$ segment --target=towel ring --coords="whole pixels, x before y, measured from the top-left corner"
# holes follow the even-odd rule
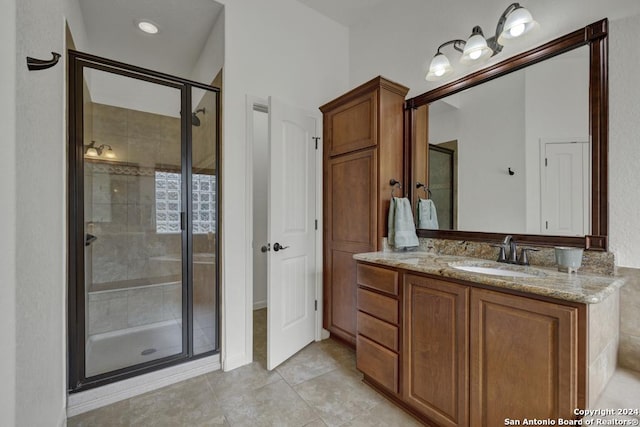
[[[416,189],[422,188],[425,193],[425,196],[428,198],[426,199],[430,199],[432,195],[431,190],[428,188],[423,184],[419,182],[417,182],[416,185]]]
[[[396,187],[402,188],[402,184],[398,181],[397,180],[392,178],[393,179],[390,179],[389,183],[391,187],[391,199],[393,199],[394,195],[395,194],[393,194]]]

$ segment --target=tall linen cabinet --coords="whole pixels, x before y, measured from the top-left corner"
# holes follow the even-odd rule
[[[323,318],[325,328],[333,335],[355,346],[356,339],[356,264],[352,257],[354,253],[382,250],[382,242],[387,233],[387,214],[392,190],[389,180],[394,179],[401,182],[403,178],[403,121],[404,99],[409,89],[381,77],[377,77],[320,107],[324,120],[323,196],[324,216],[323,240],[324,246],[323,268],[324,272]],[[406,190],[396,190],[396,197]]]

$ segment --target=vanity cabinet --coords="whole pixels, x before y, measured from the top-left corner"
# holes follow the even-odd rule
[[[413,274],[404,274],[403,345],[403,400],[417,411],[443,426],[459,426],[468,425],[468,412],[469,312],[468,308],[470,287]]]
[[[391,190],[389,179],[403,180],[403,127],[404,99],[409,89],[381,77],[377,77],[319,108],[323,114],[323,212],[324,218],[323,241],[324,247],[323,266],[324,276],[323,315],[324,327],[333,335],[355,346],[356,340],[356,265],[352,257],[354,253],[382,250],[382,238],[387,234],[386,226]]]
[[[471,293],[471,364],[470,368],[471,426],[504,425],[505,418],[516,419],[532,418],[545,419],[572,418],[573,410],[579,407],[578,400],[578,308],[481,289],[473,289]]]
[[[580,304],[562,303],[483,288],[472,283],[358,262],[358,292],[357,367],[363,372],[366,382],[384,392],[419,418],[439,426],[485,426],[504,425],[506,419],[572,419],[574,408],[585,408],[585,376],[580,364],[584,362],[585,336],[579,333]]]

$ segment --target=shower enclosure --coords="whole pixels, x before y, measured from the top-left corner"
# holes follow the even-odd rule
[[[214,87],[70,50],[69,64],[69,389],[78,391],[219,352],[219,222],[217,213],[219,197],[219,90]]]

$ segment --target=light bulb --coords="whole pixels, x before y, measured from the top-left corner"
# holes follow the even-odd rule
[[[477,26],[473,28],[472,33],[466,42],[460,62],[464,64],[470,64],[479,62],[481,60],[487,59],[492,56],[493,50],[489,47],[480,27]]]
[[[510,35],[513,37],[517,37],[523,34],[525,30],[526,25],[523,23],[513,26],[509,31]]]
[[[110,148],[108,148],[108,149],[105,153],[105,157],[111,159],[115,159],[116,157],[116,155],[114,151]]]
[[[499,44],[504,45],[513,39],[520,37],[536,28],[538,26],[531,14],[526,8],[519,5],[507,15],[502,32],[499,36],[497,40]]]
[[[434,56],[431,62],[428,72],[425,79],[429,81],[434,81],[446,75],[450,74],[453,70],[449,61],[445,55],[439,52]]]

